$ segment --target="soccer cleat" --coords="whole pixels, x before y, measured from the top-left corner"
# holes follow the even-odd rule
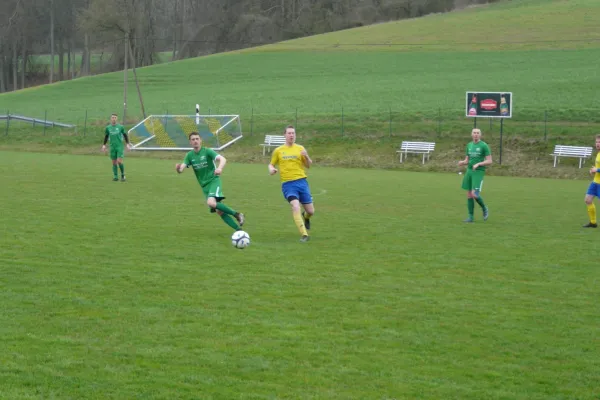
[[[300,240],[300,242],[305,243],[309,241],[310,239],[308,235],[303,235]]]
[[[306,229],[309,230],[310,230],[310,219],[306,218],[305,216],[305,212],[302,212],[302,216],[304,220],[304,224]]]
[[[119,180],[118,177],[114,177],[113,180],[114,181],[118,181]]]
[[[483,220],[485,221],[487,220],[489,216],[489,211],[487,206],[483,211]]]
[[[237,220],[240,227],[243,226],[245,222],[245,218],[243,213],[239,213],[239,211],[235,216],[236,220]]]
[[[597,223],[593,223],[589,222],[588,224],[582,226],[585,228],[597,228]]]
[[[124,176],[121,177],[121,182],[125,182],[126,181],[126,177]]]
[[[470,217],[466,219],[462,222],[468,223],[472,223],[474,222],[473,218]]]

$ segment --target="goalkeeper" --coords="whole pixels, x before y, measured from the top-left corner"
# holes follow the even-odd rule
[[[217,213],[223,220],[226,224],[235,230],[240,230],[244,223],[244,215],[234,210],[221,202],[226,198],[222,191],[222,186],[220,176],[227,160],[210,148],[202,147],[202,140],[198,132],[192,132],[189,136],[189,140],[194,150],[187,153],[182,163],[176,164],[176,171],[181,174],[186,167],[192,167],[206,198],[206,203],[210,209],[211,213]],[[215,162],[218,162],[218,166],[215,166]]]
[[[105,134],[102,151],[106,151],[106,143],[110,140],[110,157],[112,161],[113,181],[118,181],[118,169],[121,173],[121,180],[122,182],[126,181],[123,162],[124,152],[123,140],[125,140],[128,149],[131,149],[131,145],[127,134],[124,129],[123,125],[117,123],[117,114],[113,113],[111,116],[111,123],[105,127]]]

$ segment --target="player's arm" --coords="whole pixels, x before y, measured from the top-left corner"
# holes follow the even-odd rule
[[[106,144],[108,141],[109,135],[108,128],[105,129],[105,133],[102,149],[104,152],[106,149]]]
[[[489,153],[485,158],[485,160],[481,162],[474,165],[473,168],[474,170],[482,166],[487,166],[493,164],[492,157]]]
[[[215,158],[215,161],[218,161],[219,164],[215,170],[215,175],[221,175],[223,169],[227,162],[226,158],[224,156],[217,154]]]
[[[302,157],[302,161],[305,167],[308,168],[311,166],[313,161],[312,161],[304,147],[301,152]]]
[[[486,143],[484,150],[485,158],[483,162],[478,163],[473,166],[473,170],[474,170],[482,166],[486,166],[491,165],[493,161],[492,160],[491,152],[489,148]]]
[[[184,162],[176,164],[176,170],[178,173],[182,173],[189,165],[190,164],[189,159],[189,154],[186,154],[186,156],[183,161]]]
[[[130,141],[128,137],[128,134],[125,132],[124,127],[121,126],[121,132],[123,136],[125,139],[127,146],[128,149],[131,149],[131,145]]]
[[[271,159],[271,160],[268,166],[269,174],[272,175],[276,174],[278,171],[276,167],[274,166],[278,164],[278,160],[279,154],[278,149],[275,149],[273,152]]]
[[[460,160],[458,163],[459,166],[468,165],[469,160],[469,156],[467,155],[464,160]]]

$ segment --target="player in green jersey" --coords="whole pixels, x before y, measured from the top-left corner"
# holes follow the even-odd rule
[[[106,143],[110,142],[110,149],[109,154],[112,161],[113,181],[118,181],[118,168],[121,173],[121,180],[122,182],[126,181],[123,162],[124,152],[123,138],[125,141],[128,149],[131,150],[131,145],[127,134],[123,126],[117,123],[118,116],[113,113],[111,116],[111,123],[105,127],[105,134],[102,151],[106,151]]]
[[[483,211],[483,219],[487,221],[489,214],[488,208],[480,195],[482,188],[486,166],[492,165],[492,158],[490,149],[487,143],[481,140],[481,129],[474,128],[471,134],[473,140],[466,145],[466,158],[458,162],[459,166],[467,165],[467,170],[464,176],[462,184],[462,188],[467,191],[468,217],[464,222],[474,222],[474,203],[477,202],[481,207]]]
[[[240,230],[244,223],[244,215],[234,210],[222,203],[225,198],[222,188],[220,176],[227,161],[222,155],[217,154],[214,150],[202,146],[202,140],[200,136],[196,131],[189,134],[189,140],[194,150],[187,153],[182,163],[176,164],[176,171],[181,174],[188,167],[192,167],[206,198],[206,203],[210,209],[210,212],[216,212],[223,220],[228,225],[236,230]],[[214,164],[218,161],[218,165]]]

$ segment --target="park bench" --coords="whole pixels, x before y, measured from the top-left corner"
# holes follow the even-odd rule
[[[408,153],[417,154],[422,154],[422,163],[425,164],[425,159],[429,160],[430,154],[434,151],[435,147],[435,142],[417,142],[403,141],[400,150],[396,152],[399,153],[400,159],[401,164],[404,158],[407,158]]]
[[[260,144],[260,146],[263,146],[263,157],[266,153],[268,149],[269,152],[271,147],[278,147],[285,144],[285,136],[277,135],[265,135],[265,140],[263,144]]]
[[[572,146],[560,145],[556,145],[552,154],[550,154],[554,159],[554,167],[556,167],[560,160],[560,157],[568,157],[579,158],[579,168],[581,168],[583,163],[584,159],[591,157],[592,151],[592,147]]]

